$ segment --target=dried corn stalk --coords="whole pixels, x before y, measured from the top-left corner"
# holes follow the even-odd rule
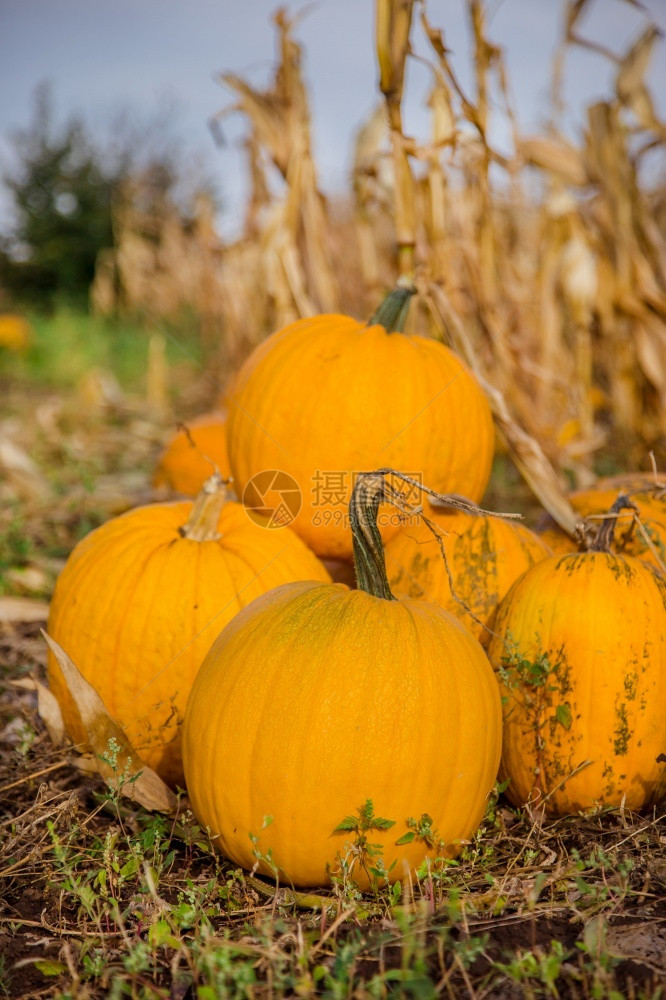
[[[309,103],[301,72],[301,49],[292,36],[293,25],[281,7],[273,17],[278,33],[279,59],[271,86],[265,91],[259,91],[234,74],[221,74],[220,81],[234,93],[236,102],[215,116],[218,122],[232,112],[240,112],[246,117],[251,129],[250,148],[253,154],[253,195],[256,199],[257,183],[266,190],[264,177],[258,169],[260,159],[271,164],[279,174],[284,186],[284,194],[273,203],[271,223],[263,229],[260,238],[264,246],[265,264],[272,279],[278,324],[302,314],[320,311],[332,311],[337,307],[338,293],[332,263],[327,252],[325,202],[318,188],[311,143]]]
[[[622,58],[577,33],[585,0],[574,0],[565,6],[563,40],[556,59],[554,119],[559,99],[557,82],[569,45],[584,45],[613,60],[617,68],[615,95],[589,108],[586,135],[578,146],[554,129],[546,135],[520,136],[512,111],[502,51],[488,39],[482,3],[467,0],[474,51],[474,94],[464,91],[442,32],[431,24],[424,5],[419,23],[432,51],[433,87],[429,100],[432,116],[430,142],[419,143],[403,134],[401,148],[410,166],[421,165],[412,225],[417,275],[433,301],[443,294],[466,344],[455,343],[478,374],[506,402],[495,406],[498,424],[506,423],[505,403],[511,401],[510,421],[535,441],[545,461],[556,470],[566,469],[581,485],[590,481],[592,457],[606,441],[609,426],[640,447],[633,460],[642,463],[650,446],[658,449],[666,434],[666,280],[664,227],[656,222],[648,194],[639,179],[641,157],[664,141],[664,131],[645,81],[645,72],[658,35],[650,24]],[[386,85],[393,69],[401,86],[405,63],[385,53],[409,54],[409,42],[399,38],[392,46],[384,40],[383,91],[395,102],[400,89]],[[499,154],[489,140],[491,107],[503,107],[514,138],[513,154]],[[356,192],[364,191],[359,210],[367,213],[370,204],[375,231],[387,209],[356,182]],[[405,171],[402,165],[394,170],[395,215],[405,201]],[[378,177],[387,157],[378,137],[375,165],[365,159],[363,177]],[[545,473],[546,489],[557,489],[562,476]],[[398,0],[380,9],[405,12]],[[387,252],[376,239],[375,258]],[[451,334],[452,322],[435,325]],[[545,462],[527,457],[543,470]],[[403,242],[395,224],[396,244]],[[518,434],[519,452],[526,451]],[[393,110],[394,131],[399,118]]]
[[[210,207],[201,202],[191,223],[166,204],[149,216],[140,211],[140,179],[116,217],[118,246],[113,258],[100,259],[94,293],[101,309],[149,304],[152,313],[173,318],[183,306],[201,317],[202,338],[220,352],[222,373],[229,370],[269,331],[299,316],[331,308],[368,316],[382,288],[392,284],[397,273],[414,274],[424,295],[411,320],[413,329],[443,335],[461,351],[495,397],[496,416],[512,448],[533,488],[539,475],[554,498],[566,474],[582,485],[591,479],[594,457],[606,443],[621,439],[625,460],[641,465],[651,447],[662,466],[666,433],[666,201],[663,183],[650,190],[642,176],[643,158],[664,144],[666,132],[646,83],[646,68],[661,42],[649,22],[624,54],[614,53],[581,34],[581,18],[589,0],[571,0],[563,6],[563,26],[554,69],[552,124],[543,134],[520,135],[513,112],[504,54],[489,36],[481,0],[466,0],[474,64],[469,92],[461,84],[460,68],[422,3],[416,20],[412,0],[378,0],[375,44],[383,102],[357,136],[350,198],[332,204],[319,193],[310,136],[309,104],[300,69],[302,53],[284,11],[276,14],[277,60],[269,87],[259,91],[236,75],[221,78],[234,93],[234,104],[219,115],[242,114],[248,125],[246,148],[250,189],[242,237],[225,245],[215,233]],[[561,81],[570,47],[583,45],[610,60],[616,74],[612,93],[589,108],[583,139],[568,139],[556,125],[561,109]],[[401,100],[413,31],[421,31],[430,52],[429,135],[417,140],[406,133]],[[496,114],[504,114],[514,144],[501,154],[490,141]],[[569,523],[560,498],[552,501]]]

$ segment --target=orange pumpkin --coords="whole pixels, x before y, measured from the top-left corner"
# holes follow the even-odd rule
[[[461,620],[481,642],[486,639],[493,612],[514,581],[534,564],[550,555],[551,551],[541,539],[522,524],[490,516],[452,512],[430,507],[426,514],[438,532],[446,559],[445,563],[438,539],[420,518],[413,524],[406,525],[386,546],[387,569],[391,588],[396,595],[431,600]]]
[[[356,482],[351,511],[358,590],[339,584],[298,583],[281,586],[253,602],[225,627],[204,661],[189,698],[184,725],[184,764],[191,805],[200,823],[213,834],[213,843],[237,864],[269,874],[278,868],[282,880],[304,886],[323,885],[344,859],[359,885],[367,888],[379,859],[363,853],[363,842],[379,845],[389,881],[403,878],[430,856],[454,856],[477,828],[495,780],[501,745],[499,689],[481,646],[461,624],[432,604],[393,597],[388,586],[376,518],[383,487],[381,478],[364,475]],[[369,820],[368,799],[384,823]]]
[[[29,346],[33,337],[33,331],[31,326],[24,317],[17,314],[6,313],[0,315],[0,348],[5,348],[18,353],[25,352]]]
[[[662,569],[666,561],[666,479],[660,477],[655,484],[654,477],[644,473],[628,473],[623,475],[600,480],[594,488],[575,492],[570,495],[571,503],[582,518],[591,518],[591,523],[598,525],[602,522],[593,515],[605,514],[611,507],[619,493],[628,493],[637,508],[636,513],[642,524],[642,529],[636,522],[633,510],[622,511],[617,516],[613,543],[613,552],[638,557]],[[548,517],[539,533],[555,553],[577,551],[579,545]]]
[[[401,333],[411,293],[410,289],[396,289],[367,324],[343,315],[321,315],[297,321],[272,335],[253,352],[239,373],[229,405],[228,438],[230,464],[239,497],[256,475],[270,469],[287,473],[301,493],[302,505],[292,527],[321,558],[351,558],[351,538],[347,523],[347,510],[355,473],[385,465],[420,478],[439,491],[456,492],[478,502],[488,482],[494,448],[494,432],[489,404],[471,372],[455,354],[436,340]],[[398,531],[400,524],[395,514],[380,513],[380,530],[385,540]]]
[[[506,795],[516,804],[543,805],[549,815],[562,815],[600,805],[639,809],[657,802],[666,792],[666,768],[659,758],[666,749],[666,580],[642,560],[607,551],[613,523],[607,522],[591,551],[553,556],[538,563],[515,583],[497,609],[487,653],[500,677],[503,697],[504,729],[501,776],[510,780]]]
[[[129,739],[143,760],[169,782],[183,783],[180,744],[180,724],[191,685],[206,652],[222,626],[255,597],[282,583],[298,580],[330,581],[323,566],[290,529],[269,529],[250,517],[240,504],[226,501],[218,477],[212,477],[194,502],[155,504],[131,510],[94,530],[74,548],[57,582],[49,614],[48,633],[66,650],[89,682],[96,688],[111,715],[126,728]],[[62,708],[67,730],[75,743],[85,742],[85,732],[54,656],[49,657],[49,682]]]
[[[224,479],[228,479],[230,475],[226,438],[226,418],[223,412],[210,412],[186,423],[187,431],[181,428],[171,439],[160,456],[153,478],[153,486],[158,487],[164,486],[175,492],[190,496],[195,496],[212,473],[214,463]]]

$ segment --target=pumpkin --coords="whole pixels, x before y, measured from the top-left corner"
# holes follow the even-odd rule
[[[573,492],[569,497],[574,508],[583,518],[606,513],[620,492],[629,494],[637,509],[618,514],[612,549],[619,554],[636,556],[662,569],[666,562],[666,480],[662,477],[657,481],[646,473],[631,473],[600,480],[594,488]],[[545,518],[539,534],[555,553],[577,551],[578,544],[549,518]],[[639,516],[645,535],[635,520],[634,513]],[[600,524],[594,517],[590,523]]]
[[[412,290],[400,288],[391,293],[367,324],[343,315],[320,315],[294,322],[273,335],[255,349],[239,372],[229,404],[228,439],[230,464],[239,497],[256,475],[266,470],[280,470],[288,474],[300,490],[303,502],[292,527],[321,558],[351,558],[351,537],[345,520],[355,473],[386,465],[425,481],[439,491],[454,492],[478,502],[488,482],[494,448],[494,433],[489,403],[472,374],[452,351],[433,339],[401,333]],[[400,528],[399,517],[382,512],[379,526],[385,540]]]
[[[387,571],[391,588],[394,594],[433,601],[461,620],[481,642],[485,641],[495,608],[515,580],[535,563],[551,555],[551,550],[539,537],[522,524],[482,514],[454,513],[431,507],[426,514],[437,531],[446,557],[445,563],[439,540],[421,519],[404,527],[386,546]]]
[[[507,794],[513,803],[543,805],[549,815],[563,815],[600,805],[639,809],[658,801],[666,792],[666,767],[657,760],[666,750],[666,581],[653,568],[635,557],[618,555],[608,551],[613,525],[607,521],[591,551],[553,556],[538,563],[517,581],[497,609],[488,654],[501,679],[504,709],[504,735],[501,776],[509,780]]]
[[[501,745],[501,712],[497,682],[481,646],[461,624],[434,605],[408,599],[394,599],[388,586],[376,516],[383,493],[382,476],[367,474],[358,477],[351,504],[358,590],[343,585],[302,582],[283,585],[255,600],[226,626],[210,650],[192,687],[184,723],[184,767],[192,809],[203,827],[210,830],[214,844],[236,864],[268,874],[276,867],[282,879],[304,887],[325,884],[343,856],[358,860],[353,876],[363,888],[371,882],[370,868],[352,828],[359,811],[367,818],[369,800],[375,815],[396,824],[369,826],[366,840],[381,847],[390,882],[401,878],[438,850],[424,826],[438,830],[444,856],[454,856],[478,826],[496,777]]]
[[[226,438],[226,425],[225,414],[211,411],[187,423],[187,431],[181,428],[168,442],[158,461],[153,478],[153,486],[158,487],[166,487],[175,492],[194,497],[213,471],[211,462],[215,464],[223,478],[228,479],[230,474]]]
[[[20,315],[9,313],[0,314],[0,346],[18,353],[25,352],[29,346],[33,336],[33,330],[29,323]]]
[[[190,687],[204,656],[222,626],[258,595],[283,582],[306,579],[324,582],[331,579],[321,563],[289,528],[270,530],[248,516],[241,504],[226,501],[220,478],[213,475],[194,502],[154,504],[131,510],[96,529],[76,545],[57,581],[49,613],[48,633],[63,647],[102,698],[110,714],[126,728],[127,735],[143,761],[169,782],[183,784],[180,744],[180,725]],[[62,708],[66,728],[75,743],[85,743],[85,732],[56,660],[49,656],[49,682]]]

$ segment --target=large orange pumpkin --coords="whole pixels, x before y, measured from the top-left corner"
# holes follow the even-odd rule
[[[422,601],[395,600],[389,591],[375,518],[382,493],[381,477],[360,476],[351,501],[358,591],[341,584],[297,583],[284,585],[257,599],[225,627],[204,661],[189,698],[184,725],[184,767],[193,810],[220,850],[236,863],[271,875],[270,855],[283,880],[304,886],[323,885],[342,857],[358,862],[353,874],[361,886],[368,886],[369,867],[378,863],[360,856],[353,818],[370,799],[376,816],[395,822],[389,828],[370,825],[365,840],[380,845],[390,881],[398,880],[438,850],[418,823],[425,814],[444,842],[441,853],[451,857],[477,828],[496,777],[501,741],[501,713],[497,683],[481,646],[462,625],[439,608]]]
[[[604,514],[609,510],[619,493],[629,493],[643,528],[637,524],[633,509],[621,512],[617,516],[613,546],[616,553],[638,557],[662,569],[666,562],[666,480],[663,476],[655,482],[655,478],[647,473],[631,473],[600,480],[594,488],[574,492],[569,496],[574,509],[584,518]],[[548,517],[539,533],[555,553],[577,551],[578,544]],[[600,521],[593,517],[589,523],[599,525]]]
[[[169,781],[183,783],[180,744],[180,724],[191,685],[204,656],[222,626],[255,597],[278,584],[303,579],[324,582],[331,579],[320,562],[290,529],[268,529],[249,517],[241,504],[225,501],[218,477],[212,477],[196,501],[149,505],[128,512],[93,531],[74,548],[56,584],[49,615],[48,633],[61,645],[100,694],[110,714],[127,729],[127,735],[142,759]],[[75,743],[85,742],[85,732],[54,656],[49,658],[49,682],[60,703],[67,730]]]
[[[546,543],[521,523],[480,514],[453,513],[430,507],[426,514],[437,530],[446,558],[445,562],[438,539],[421,519],[404,527],[386,546],[387,571],[391,588],[394,594],[433,601],[461,620],[481,642],[485,641],[493,612],[514,581],[534,564],[552,554]]]
[[[495,635],[488,645],[488,654],[502,681],[504,729],[501,775],[509,780],[507,794],[514,803],[543,804],[548,814],[567,814],[601,804],[638,809],[656,802],[666,793],[666,766],[657,759],[666,751],[666,582],[653,568],[638,559],[606,552],[608,531],[603,530],[598,550],[553,556],[536,565],[515,583],[497,610],[493,625]]]
[[[165,486],[174,491],[189,496],[195,496],[213,471],[214,462],[223,478],[228,479],[230,474],[226,437],[226,418],[222,412],[215,411],[203,415],[187,423],[187,430],[181,429],[170,439],[160,457],[153,478],[153,485],[157,487]]]
[[[458,493],[478,502],[488,482],[494,448],[494,434],[489,404],[474,377],[455,354],[436,340],[401,333],[411,291],[397,288],[367,324],[343,315],[321,315],[297,321],[271,336],[254,351],[239,372],[229,403],[228,438],[230,464],[239,497],[254,476],[267,470],[282,470],[294,480],[302,494],[302,506],[292,527],[323,558],[350,558],[351,538],[346,521],[354,475],[359,471],[388,466],[418,477],[440,491]],[[396,515],[382,513],[379,522],[384,540],[400,528]]]

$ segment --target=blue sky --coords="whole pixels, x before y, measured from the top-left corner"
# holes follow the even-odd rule
[[[225,124],[226,148],[216,150],[207,126],[208,119],[231,99],[215,78],[222,71],[235,71],[258,85],[268,80],[276,41],[270,19],[277,2],[265,0],[1,0],[0,17],[0,165],[9,163],[8,133],[28,123],[33,91],[39,80],[51,81],[58,119],[77,111],[100,130],[121,105],[146,115],[167,99],[178,106],[178,131],[193,157],[201,156],[215,176],[226,207],[220,221],[231,228],[243,194],[241,157],[237,147],[244,130],[240,117]],[[354,133],[377,101],[372,0],[317,0],[286,5],[290,13],[303,12],[295,35],[305,48],[304,70],[311,92],[316,159],[325,191],[345,189]],[[525,131],[536,130],[547,114],[551,56],[560,33],[563,4],[558,0],[487,0],[491,39],[506,48],[509,75],[521,126]],[[567,127],[574,132],[580,125],[582,107],[591,100],[608,94],[613,75],[606,59],[579,50],[571,52],[566,72]],[[640,11],[622,0],[595,0],[581,23],[583,31],[616,51],[623,52],[647,24]],[[463,0],[428,0],[427,8],[431,22],[443,29],[462,83],[470,86],[470,41]],[[429,76],[427,68],[414,61],[408,79],[406,125],[415,135],[426,134],[425,103]],[[666,99],[666,42],[661,40],[653,58],[648,78],[663,112]],[[657,24],[666,32],[666,0],[643,0]],[[0,212],[6,216],[8,202],[0,197]]]

